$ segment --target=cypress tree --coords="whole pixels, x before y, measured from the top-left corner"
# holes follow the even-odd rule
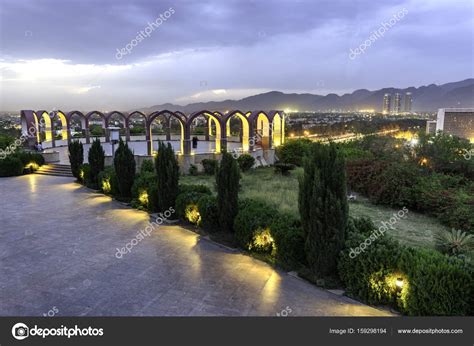
[[[136,165],[133,152],[129,149],[128,144],[124,143],[121,138],[119,144],[119,145],[115,153],[114,162],[114,166],[117,178],[119,190],[121,197],[127,198],[131,198],[131,189],[134,181]]]
[[[68,145],[68,147],[69,155],[68,153],[71,169],[72,175],[78,179],[79,181],[80,179],[80,168],[83,163],[84,159],[83,146],[81,142],[77,140],[73,140],[75,141],[71,141]]]
[[[90,186],[96,189],[98,188],[98,174],[104,170],[105,153],[101,145],[99,138],[96,138],[93,142],[89,150],[88,155],[88,161],[90,166],[89,181]]]
[[[238,194],[240,175],[239,167],[236,161],[230,153],[224,152],[216,174],[217,196],[217,204],[219,219],[219,224],[222,230],[232,232],[234,220],[238,212]]]
[[[158,191],[157,202],[159,211],[164,211],[171,207],[175,208],[176,198],[178,193],[179,175],[179,168],[172,145],[168,143],[166,146],[163,142],[159,142],[158,152],[155,161],[155,165],[157,176],[157,183]]]
[[[338,153],[334,144],[324,145],[318,143],[313,145],[304,163],[304,173],[299,182],[299,208],[303,229],[305,233],[305,252],[310,268],[315,275],[322,277],[334,277],[337,265],[337,259],[345,241],[345,235],[348,216],[348,208],[346,192],[346,184],[345,163],[342,154]]]

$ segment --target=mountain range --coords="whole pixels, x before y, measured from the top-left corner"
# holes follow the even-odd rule
[[[328,111],[332,110],[345,111],[351,111],[365,109],[373,109],[381,112],[384,94],[388,93],[392,94],[392,103],[395,92],[402,94],[401,106],[403,111],[405,92],[411,92],[413,100],[412,110],[416,112],[430,112],[435,111],[439,108],[474,108],[474,77],[466,80],[439,85],[433,84],[424,86],[401,89],[390,87],[372,91],[361,89],[340,96],[333,93],[324,96],[306,93],[300,94],[292,93],[288,94],[278,91],[273,91],[251,96],[238,100],[229,100],[192,103],[184,106],[168,103],[141,109],[146,112],[151,112],[164,109],[189,113],[205,109],[215,111],[221,111],[237,109],[242,110],[280,110],[289,109],[303,111]]]

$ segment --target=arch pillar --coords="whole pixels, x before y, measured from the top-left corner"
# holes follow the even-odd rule
[[[191,128],[190,124],[185,124],[184,129],[183,151],[183,154],[186,155],[190,155],[191,153],[192,144],[191,141],[190,137],[191,135]]]
[[[126,142],[129,142],[130,140],[130,133],[129,120],[127,117],[124,121],[125,133],[126,138]]]
[[[86,139],[86,144],[90,144],[91,143],[90,138],[89,120],[87,117],[84,121],[84,127]],[[82,125],[82,120],[81,123]]]
[[[104,119],[103,122],[103,127],[105,130],[105,141],[106,143],[110,142],[110,131],[108,130],[109,124],[109,123],[108,119]]]
[[[145,134],[147,146],[147,153],[148,155],[152,155],[153,150],[152,146],[151,135],[151,124],[147,119],[145,122],[145,130],[146,134]]]
[[[206,119],[206,123],[207,131],[205,131],[205,139],[206,141],[210,141],[210,136],[212,131],[211,120],[210,122],[210,117],[207,117]]]
[[[165,127],[164,127],[166,138],[167,141],[171,141],[171,117],[167,117],[166,120]]]

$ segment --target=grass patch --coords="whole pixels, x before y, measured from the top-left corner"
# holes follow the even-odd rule
[[[249,198],[261,200],[274,205],[281,211],[291,213],[298,216],[298,175],[302,174],[302,168],[291,171],[289,176],[284,176],[274,173],[273,167],[266,167],[253,170],[246,173],[242,173],[241,184],[240,198]],[[402,243],[407,245],[434,248],[434,242],[433,235],[442,230],[448,229],[439,223],[439,221],[435,218],[409,211],[405,220],[397,223],[389,234]],[[378,227],[382,221],[388,221],[398,210],[372,204],[368,199],[359,197],[357,201],[349,203],[350,215],[356,217],[369,217],[373,220],[374,224]],[[182,176],[179,181],[184,184],[202,184],[208,186],[215,194],[215,180],[214,176],[199,175],[200,176]]]

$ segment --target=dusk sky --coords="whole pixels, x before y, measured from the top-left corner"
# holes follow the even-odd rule
[[[122,0],[105,1],[89,0],[0,0],[0,110],[40,109],[127,110],[169,102],[183,104],[194,102],[240,98],[272,90],[287,92],[325,94],[333,92],[339,94],[363,88],[371,90],[387,87],[405,87],[456,81],[474,77],[474,9],[472,0],[351,0],[329,1],[309,0],[241,1],[213,0],[140,1]],[[383,36],[373,38],[373,32],[401,13],[392,26],[387,26]],[[371,41],[365,52],[351,58],[349,53],[367,40]]]

